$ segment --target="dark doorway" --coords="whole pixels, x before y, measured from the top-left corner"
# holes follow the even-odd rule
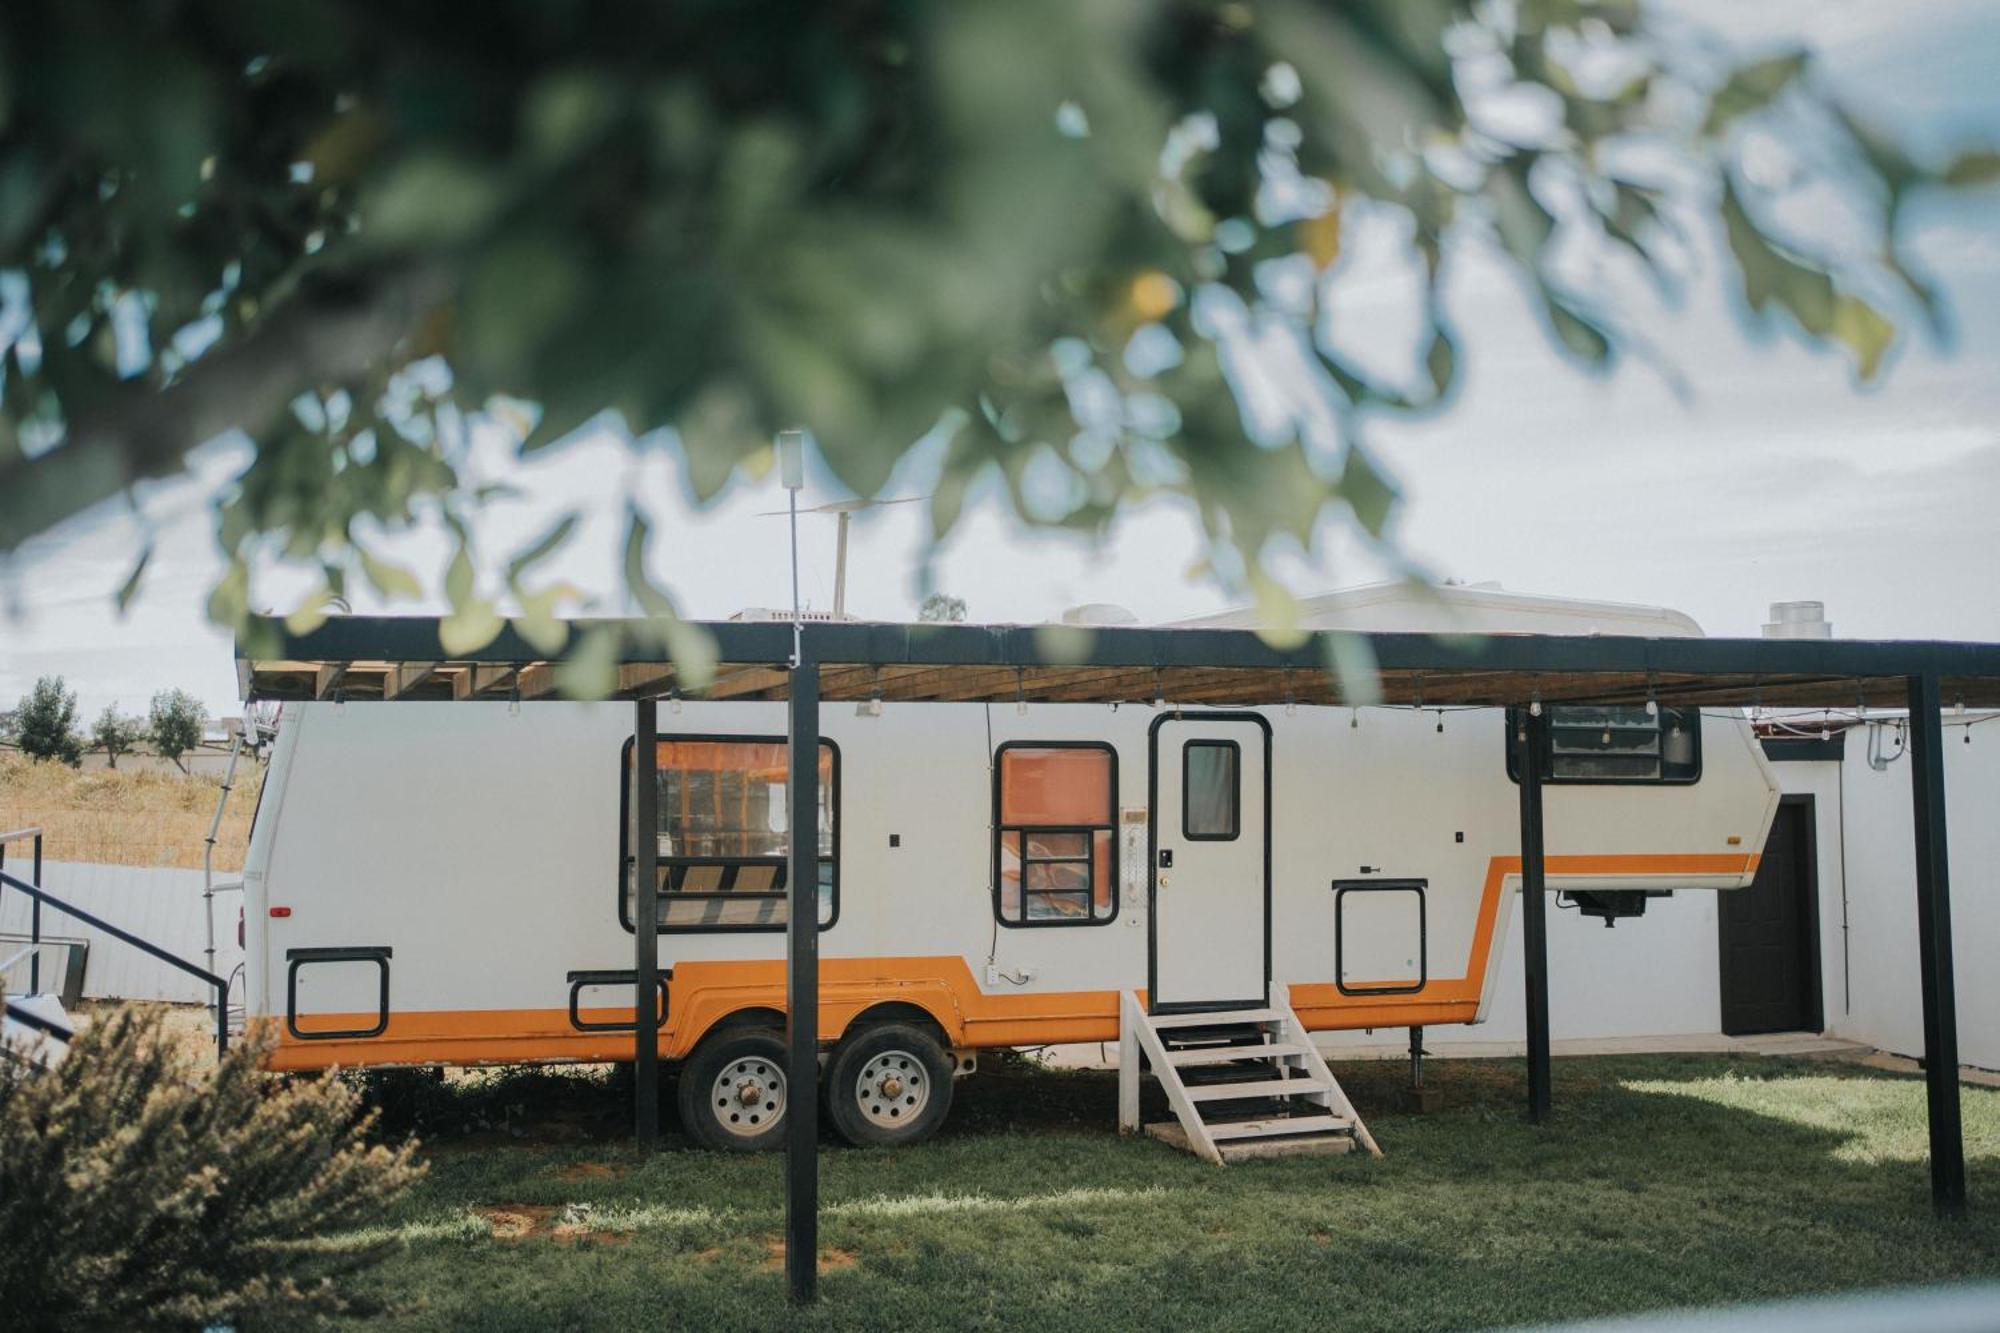
[[[1721,1031],[1729,1035],[1822,1030],[1818,943],[1813,797],[1785,795],[1781,802],[1751,888],[1719,893],[1721,1002]]]

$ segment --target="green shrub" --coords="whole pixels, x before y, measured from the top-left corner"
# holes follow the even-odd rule
[[[261,1042],[243,1041],[216,1067],[200,1068],[165,1031],[158,1010],[123,1007],[85,1026],[65,1060],[46,1072],[0,1054],[0,1309],[9,1328],[194,1326],[250,1319],[286,1323],[345,1309],[333,1279],[377,1261],[390,1243],[383,1232],[356,1233],[422,1177],[413,1139],[393,1148],[369,1141],[373,1119],[357,1090],[335,1078],[295,1079],[268,1075],[260,1069]]]

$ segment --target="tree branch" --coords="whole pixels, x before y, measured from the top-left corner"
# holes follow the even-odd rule
[[[63,443],[41,456],[0,460],[0,552],[9,552],[78,512],[142,480],[179,471],[189,451],[233,427],[255,431],[311,384],[349,379],[379,364],[448,294],[450,287],[439,270],[403,266],[347,275],[337,284],[326,283],[302,292],[273,317],[193,363],[182,379],[163,391],[137,382],[120,387],[68,422]]]

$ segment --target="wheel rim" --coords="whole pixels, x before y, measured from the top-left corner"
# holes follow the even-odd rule
[[[858,1109],[865,1120],[879,1128],[894,1129],[908,1125],[919,1119],[930,1098],[931,1080],[923,1063],[914,1053],[893,1049],[877,1055],[865,1064],[856,1082],[855,1090]]]
[[[763,1133],[783,1117],[786,1100],[786,1084],[783,1071],[774,1061],[752,1056],[729,1062],[717,1078],[711,1092],[710,1103],[717,1124],[727,1133],[741,1137],[752,1137]]]

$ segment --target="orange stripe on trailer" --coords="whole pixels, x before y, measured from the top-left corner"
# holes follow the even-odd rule
[[[955,1047],[1003,1047],[1117,1040],[1117,990],[1001,994],[983,991],[960,955],[824,959],[821,965],[820,1038],[834,1041],[865,1010],[887,1003],[909,1004],[931,1015]],[[266,1063],[272,1068],[290,1070],[369,1065],[525,1063],[541,1061],[623,1061],[634,1057],[629,1033],[578,1032],[564,1009],[392,1012],[385,1032],[373,1038],[301,1040],[284,1030]],[[1520,873],[1519,856],[1496,856],[1488,864],[1464,975],[1430,979],[1421,991],[1398,996],[1343,994],[1332,982],[1292,984],[1291,1003],[1308,1030],[1331,1030],[1463,1023],[1474,1019],[1484,990],[1505,880]],[[716,1023],[743,1010],[785,1011],[785,963],[774,959],[676,963],[661,1056],[683,1059]],[[1545,869],[1550,877],[1748,877],[1755,874],[1757,853],[1548,856]],[[335,1029],[371,1026],[377,1014],[304,1015],[300,1024]],[[631,1008],[584,1009],[589,1023],[632,1022]]]

